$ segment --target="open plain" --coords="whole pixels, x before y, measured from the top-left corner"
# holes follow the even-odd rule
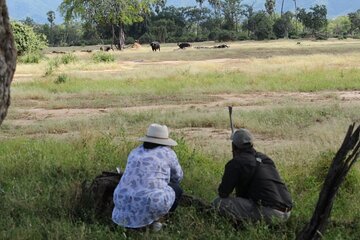
[[[334,40],[323,41],[295,40],[229,42],[229,48],[220,49],[210,48],[218,43],[194,43],[191,48],[181,50],[174,44],[162,44],[160,52],[152,52],[150,46],[144,45],[134,48],[130,46],[123,51],[99,52],[99,47],[46,49],[44,58],[37,64],[19,63],[12,85],[12,101],[7,117],[0,128],[0,239],[7,239],[294,239],[296,234],[310,218],[329,165],[351,123],[360,123],[360,40]],[[215,197],[225,164],[231,157],[229,117],[227,106],[233,106],[235,127],[246,127],[254,133],[256,149],[272,157],[292,194],[295,205],[290,222],[282,226],[270,227],[260,222],[237,231],[222,218],[204,216],[191,208],[180,208],[163,230],[157,233],[146,232],[136,233],[120,229],[113,230],[90,216],[79,216],[76,202],[81,182],[92,179],[104,170],[115,170],[116,165],[125,168],[127,155],[138,143],[136,139],[144,134],[148,125],[153,122],[166,124],[179,144],[175,149],[185,173],[182,186],[186,192],[210,202]],[[360,196],[360,167],[357,163],[347,177],[335,201],[330,223],[324,239],[360,239],[360,208],[357,203]],[[110,55],[113,61],[96,61],[95,54]],[[67,52],[54,55],[53,50]],[[86,48],[93,52],[82,52]]]

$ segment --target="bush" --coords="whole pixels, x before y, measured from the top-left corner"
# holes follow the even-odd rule
[[[327,40],[328,38],[327,34],[323,33],[317,33],[315,36],[316,40]]]
[[[57,57],[53,59],[51,59],[48,63],[48,64],[45,74],[45,76],[48,76],[52,74],[54,70],[58,68],[60,64],[60,61],[58,57]]]
[[[36,52],[32,53],[27,53],[19,58],[18,57],[19,62],[28,64],[35,63],[39,63],[40,59],[41,61],[42,55],[40,53]]]
[[[54,82],[56,84],[61,84],[66,82],[70,79],[69,78],[66,74],[60,74]]]
[[[114,55],[108,53],[102,52],[98,52],[94,54],[93,53],[93,57],[92,55],[94,61],[98,63],[101,62],[114,62],[115,60],[115,59]]]
[[[61,58],[61,62],[64,64],[68,64],[72,62],[75,62],[77,59],[75,55],[71,53],[70,53],[63,55]]]
[[[208,36],[208,40],[214,41],[218,39],[219,34],[220,30],[219,29],[215,29],[215,30],[210,32]]]
[[[47,41],[45,35],[39,35],[34,32],[32,27],[26,25],[19,22],[11,22],[14,38],[18,54],[18,55],[22,55],[28,53],[32,53],[37,52],[43,49],[47,46]]]
[[[247,33],[245,32],[241,32],[237,34],[237,40],[241,41],[248,40],[249,40],[249,37]]]
[[[233,31],[223,30],[222,32],[221,30],[218,36],[218,39],[217,40],[221,42],[229,41],[233,41],[237,40],[237,33]]]

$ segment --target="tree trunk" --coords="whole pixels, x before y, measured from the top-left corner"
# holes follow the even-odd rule
[[[13,37],[10,26],[8,13],[6,5],[5,0],[0,0],[0,125],[6,116],[8,108],[10,104],[10,85],[13,78],[16,66],[16,51]]]
[[[281,11],[281,16],[283,16],[283,12],[284,0],[282,0]]]
[[[121,24],[119,26],[119,50],[123,50],[125,46],[125,39],[124,26],[125,25]]]

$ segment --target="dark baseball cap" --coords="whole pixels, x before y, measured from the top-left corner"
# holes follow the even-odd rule
[[[240,128],[233,133],[231,137],[232,143],[238,148],[243,148],[250,145],[253,145],[253,137],[251,133],[246,129],[242,128]]]

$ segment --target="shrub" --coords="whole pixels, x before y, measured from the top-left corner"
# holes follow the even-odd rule
[[[241,32],[237,34],[237,40],[241,41],[248,40],[249,40],[249,37],[247,33],[245,32]]]
[[[56,84],[61,84],[66,82],[70,79],[69,78],[66,74],[60,74],[54,82]]]
[[[33,31],[33,28],[27,25],[23,24],[19,22],[11,22],[14,38],[17,50],[19,55],[24,55],[22,54],[37,52],[43,49],[47,46],[47,41],[45,35],[41,35],[37,34]]]
[[[18,57],[19,62],[28,64],[33,63],[39,63],[40,59],[41,61],[42,56],[39,52],[36,52],[32,53],[27,53],[19,58]]]
[[[93,57],[92,55],[94,61],[98,63],[99,62],[114,62],[115,60],[115,59],[114,55],[108,53],[102,52],[98,52],[94,54],[93,53]]]
[[[224,30],[222,32],[221,30],[218,36],[218,41],[222,42],[227,41],[233,41],[237,39],[236,34],[237,36],[236,32],[232,31]]]
[[[219,33],[220,32],[217,28],[216,30],[210,32],[208,36],[208,40],[214,41],[218,39]]]
[[[68,64],[72,62],[75,62],[77,58],[76,57],[74,54],[70,53],[66,54],[61,57],[61,62],[64,64]]]
[[[48,63],[48,64],[45,74],[45,76],[48,76],[52,74],[54,70],[58,68],[60,64],[60,61],[58,57],[57,57],[53,59],[51,59]]]
[[[328,38],[327,34],[323,33],[317,33],[315,36],[316,40],[327,40]]]

